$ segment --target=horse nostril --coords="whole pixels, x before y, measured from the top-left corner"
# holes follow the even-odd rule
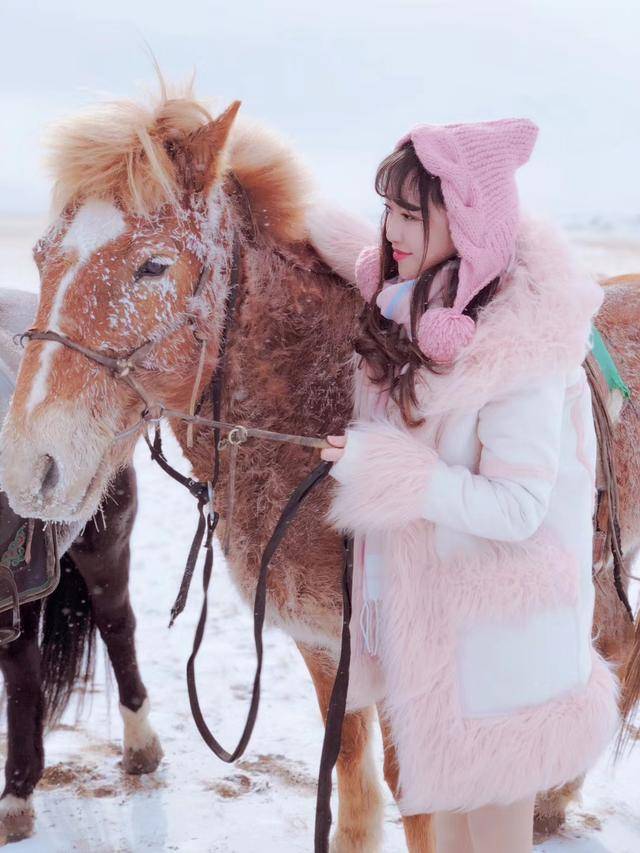
[[[59,477],[59,470],[54,458],[47,454],[42,457],[42,468],[43,472],[42,477],[41,490],[43,494],[52,491],[58,483]]]

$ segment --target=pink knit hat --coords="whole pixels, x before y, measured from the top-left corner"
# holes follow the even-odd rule
[[[422,165],[430,172],[440,178],[452,240],[461,258],[457,294],[452,308],[431,308],[424,312],[418,328],[418,345],[427,356],[439,362],[450,362],[473,337],[475,322],[461,312],[483,287],[506,269],[514,253],[519,210],[515,171],[528,161],[538,134],[538,125],[526,118],[511,118],[486,122],[440,125],[419,124],[397,142],[396,150],[410,140]],[[357,266],[362,271],[367,268],[373,271],[372,259],[363,253]]]

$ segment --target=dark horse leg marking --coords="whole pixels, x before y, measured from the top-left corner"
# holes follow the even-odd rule
[[[17,640],[0,648],[0,666],[5,680],[7,700],[8,736],[7,757],[5,767],[5,786],[0,803],[0,815],[8,840],[16,840],[31,834],[34,816],[30,795],[41,777],[44,765],[43,734],[44,700],[40,675],[40,650],[38,644],[38,634],[40,602],[35,602],[21,607],[22,633]]]
[[[134,639],[136,621],[130,602],[128,586],[130,558],[130,537],[137,509],[136,480],[133,468],[128,468],[118,474],[104,506],[104,524],[100,515],[89,522],[70,550],[70,555],[87,586],[96,623],[107,648],[118,686],[121,712],[124,723],[124,743],[123,766],[128,773],[148,773],[156,769],[163,755],[159,740],[148,722],[149,704],[147,693],[139,672]]]

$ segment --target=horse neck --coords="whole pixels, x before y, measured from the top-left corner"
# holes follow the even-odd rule
[[[302,255],[300,262],[284,260],[282,253],[291,254],[291,247],[279,246],[263,235],[247,233],[247,217],[241,197],[224,193],[219,223],[226,233],[218,234],[220,246],[215,253],[221,278],[223,269],[230,270],[234,233],[240,241],[240,274],[234,314],[230,319],[221,402],[221,420],[290,434],[323,435],[344,425],[351,412],[351,371],[343,369],[327,376],[327,365],[346,365],[351,351],[350,341],[359,308],[355,290],[346,287],[337,277],[309,269],[309,264],[317,264],[317,257],[307,248],[297,247],[296,256]],[[207,300],[212,309],[210,316],[212,346],[198,394],[205,392],[201,413],[205,417],[213,416],[209,389],[218,358],[218,345],[226,308],[228,274],[222,299],[220,290],[209,292]],[[212,431],[205,429],[195,430],[193,447],[187,447],[187,431],[185,423],[173,423],[174,431],[198,478],[210,476],[212,460]],[[190,376],[183,384],[182,394],[187,406],[198,361],[195,356],[191,361]]]

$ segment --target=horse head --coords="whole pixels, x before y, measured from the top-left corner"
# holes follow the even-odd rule
[[[165,93],[153,110],[127,101],[115,103],[59,127],[50,156],[55,178],[54,198],[59,212],[33,251],[42,287],[32,337],[26,336],[24,353],[11,406],[0,437],[0,478],[16,513],[59,521],[86,520],[95,513],[117,470],[131,459],[144,399],[184,410],[192,389],[184,386],[203,345],[194,330],[206,315],[206,358],[209,369],[215,362],[220,325],[214,320],[223,316],[231,227],[220,200],[231,131],[240,104],[236,101],[215,119],[193,98],[168,98]],[[59,340],[69,341],[108,360],[124,358],[141,347],[144,352],[136,378],[142,396],[116,372]],[[203,274],[208,277],[206,292],[196,293]],[[43,331],[60,339],[37,339]]]

